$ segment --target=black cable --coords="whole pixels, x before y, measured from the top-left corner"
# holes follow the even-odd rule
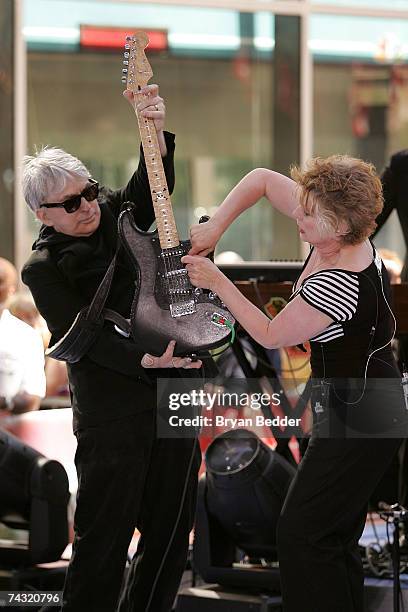
[[[163,556],[155,578],[145,610],[145,612],[148,612],[155,590],[158,581],[161,573],[168,554],[174,539],[175,534],[178,527],[181,516],[183,509],[186,496],[192,467],[197,446],[198,438],[195,436],[194,441],[193,448],[186,476],[184,487],[182,494],[179,508],[175,523],[166,549]]]

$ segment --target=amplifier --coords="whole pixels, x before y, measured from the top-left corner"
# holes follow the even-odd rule
[[[221,264],[217,267],[232,281],[246,281],[254,279],[260,282],[293,282],[297,279],[301,272],[304,262],[299,260],[277,260],[273,261],[247,261],[236,263]]]

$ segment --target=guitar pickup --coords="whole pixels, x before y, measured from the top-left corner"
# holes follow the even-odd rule
[[[179,268],[181,269],[167,271],[164,273],[164,277],[169,278],[171,278],[177,276],[183,276],[187,275],[187,270],[184,268]]]

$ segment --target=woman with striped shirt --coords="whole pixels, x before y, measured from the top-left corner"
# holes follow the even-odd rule
[[[293,167],[291,179],[267,169],[257,169],[248,174],[229,194],[208,223],[191,228],[192,250],[184,259],[192,284],[215,291],[244,328],[262,345],[268,348],[296,345],[310,340],[312,376],[314,380],[312,400],[314,423],[310,442],[284,504],[277,532],[284,612],[363,612],[363,574],[358,542],[364,527],[369,497],[386,470],[407,431],[406,410],[400,376],[390,345],[395,329],[395,320],[389,305],[390,295],[387,272],[369,238],[376,226],[375,220],[382,208],[381,184],[372,165],[347,156],[333,156],[326,159],[316,158],[311,160],[304,171]],[[272,321],[242,295],[205,255],[213,249],[222,234],[235,218],[264,196],[278,210],[296,220],[301,239],[312,246],[288,304]]]

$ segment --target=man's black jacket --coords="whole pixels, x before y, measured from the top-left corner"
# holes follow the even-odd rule
[[[34,299],[52,334],[51,345],[57,341],[66,333],[80,309],[89,304],[116,250],[117,234],[117,219],[123,202],[130,201],[135,203],[134,216],[139,229],[148,230],[154,219],[154,214],[144,157],[141,149],[139,166],[126,187],[118,190],[102,188],[98,199],[101,211],[100,227],[88,238],[77,238],[58,233],[53,228],[42,226],[33,253],[23,268],[22,277],[32,292]],[[139,364],[143,354],[134,342],[118,334],[111,324],[106,324],[87,354],[78,363],[68,365],[74,415],[74,429],[94,425],[156,407],[156,395],[154,381],[159,371],[145,369]],[[123,250],[119,254],[111,291],[106,306],[116,310],[128,318],[133,295],[135,271]],[[174,135],[165,132],[168,153],[163,162],[170,194],[174,187]],[[169,371],[160,369],[160,376],[166,377]]]

